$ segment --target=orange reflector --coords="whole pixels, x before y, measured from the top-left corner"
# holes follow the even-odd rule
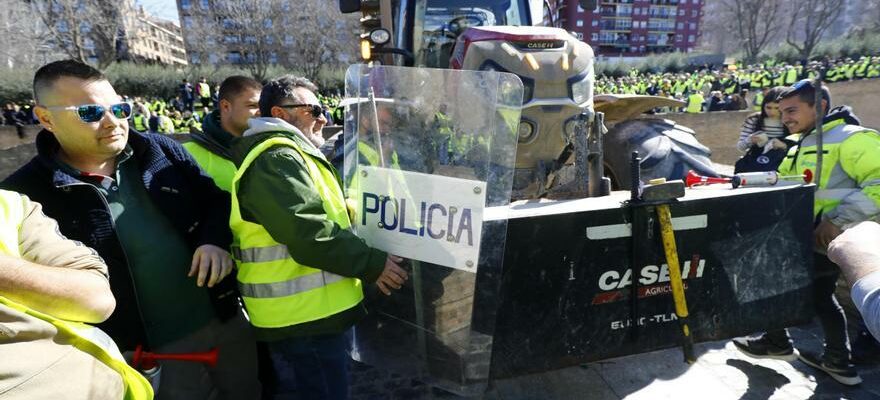
[[[567,52],[562,54],[561,62],[561,66],[563,71],[567,71],[570,69],[570,65],[568,56]]]

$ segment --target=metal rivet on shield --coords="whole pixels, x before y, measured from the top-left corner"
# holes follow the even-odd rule
[[[382,222],[378,222],[377,224],[378,228],[384,228],[384,224]]]
[[[450,234],[451,235],[447,235],[447,241],[452,242],[455,240],[454,236]]]
[[[480,194],[482,190],[481,189],[480,187],[474,187],[473,191],[474,191],[475,194]]]
[[[457,212],[457,208],[454,206],[450,206],[449,209],[449,213],[451,214],[455,214]]]
[[[366,170],[362,170],[361,173],[362,177],[366,177],[368,174]]]
[[[469,260],[465,262],[465,264],[467,268],[473,268],[474,264],[473,261]]]

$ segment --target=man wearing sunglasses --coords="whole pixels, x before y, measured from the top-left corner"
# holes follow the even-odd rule
[[[216,187],[180,145],[165,136],[140,134],[128,128],[132,105],[122,102],[104,75],[90,66],[71,60],[49,63],[35,72],[34,91],[38,106],[34,109],[43,127],[36,140],[38,155],[3,182],[2,186],[24,193],[44,206],[45,213],[58,221],[61,233],[96,250],[108,264],[111,288],[117,301],[117,309],[101,326],[125,352],[139,345],[158,353],[202,352],[218,346],[220,357],[216,368],[184,362],[163,363],[158,399],[206,399],[219,393],[219,398],[252,399],[258,396],[259,387],[254,373],[256,362],[253,339],[238,306],[232,279],[223,280],[233,267],[227,250],[232,237],[228,227],[229,196]]]
[[[798,144],[792,147],[777,170],[784,175],[800,174],[809,169],[815,177],[818,151],[815,125],[822,123],[823,137],[821,177],[812,178],[817,187],[814,202],[815,228],[814,233],[815,279],[813,283],[813,297],[817,316],[821,324],[825,338],[824,354],[797,353],[786,330],[768,332],[757,338],[735,339],[734,344],[746,354],[757,357],[791,360],[797,359],[828,374],[843,385],[856,385],[862,381],[851,362],[850,344],[845,315],[834,294],[840,271],[839,267],[825,255],[830,242],[846,229],[864,221],[875,220],[880,216],[880,135],[877,131],[860,126],[859,120],[848,106],[840,106],[832,109],[830,93],[826,87],[822,87],[820,106],[824,117],[817,122],[815,98],[817,89],[810,80],[801,80],[779,95],[779,105],[783,122],[791,132],[801,134]]]
[[[387,295],[402,286],[408,274],[398,266],[399,258],[369,247],[364,241],[353,234],[337,172],[317,148],[323,141],[321,130],[326,121],[314,92],[318,89],[305,78],[284,76],[268,82],[262,89],[259,102],[261,118],[252,118],[243,136],[233,141],[232,153],[238,169],[232,181],[232,211],[230,222],[235,238],[233,253],[239,263],[238,279],[242,297],[259,340],[266,341],[278,384],[268,392],[277,398],[343,399],[348,397],[348,331],[365,313],[363,305],[363,284],[377,283],[378,289]]]

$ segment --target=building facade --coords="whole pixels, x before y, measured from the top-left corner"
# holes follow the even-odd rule
[[[164,64],[174,66],[186,66],[188,63],[183,39],[181,35],[180,27],[173,22],[160,19],[146,13],[141,6],[137,11],[125,17],[125,35],[124,40],[125,58],[132,61]]]
[[[580,39],[591,45],[597,54],[609,56],[642,56],[654,53],[679,52],[690,52],[696,48],[699,42],[701,27],[702,9],[706,0],[600,0],[595,10],[583,10],[576,0],[566,0],[564,6],[559,9],[559,19],[564,22],[564,27],[568,30],[576,33]]]

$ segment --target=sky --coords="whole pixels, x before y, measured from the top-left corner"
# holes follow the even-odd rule
[[[176,0],[136,0],[137,5],[143,5],[144,9],[151,14],[163,19],[170,20],[179,23],[179,16],[178,16]]]

